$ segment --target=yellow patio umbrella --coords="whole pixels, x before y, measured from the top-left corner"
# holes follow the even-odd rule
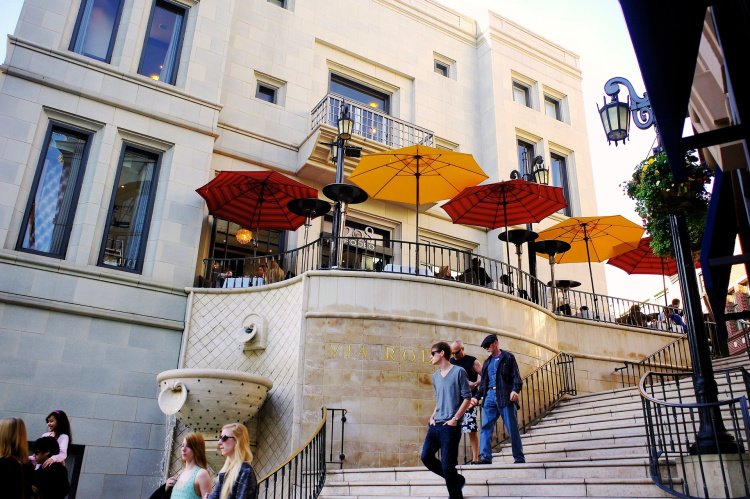
[[[625,252],[637,248],[644,231],[643,227],[619,215],[611,216],[572,217],[539,233],[538,242],[544,240],[559,240],[569,243],[572,247],[566,252],[555,255],[555,263],[588,263],[592,290],[596,304],[596,298],[591,261],[601,262]]]
[[[415,204],[416,210],[417,244],[419,227],[419,204],[451,198],[467,187],[476,185],[489,178],[470,154],[462,153],[420,145],[415,145],[380,153],[363,155],[362,159],[348,179],[366,191],[371,198],[404,203]],[[418,249],[417,245],[417,267],[419,266]]]

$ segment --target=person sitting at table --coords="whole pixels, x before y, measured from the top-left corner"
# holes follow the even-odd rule
[[[223,268],[225,269],[217,275],[216,283],[216,287],[223,287],[224,283],[226,279],[232,277],[233,274],[231,270],[227,268]]]
[[[450,267],[447,265],[443,266],[441,266],[438,271],[435,275],[436,277],[450,280],[454,280],[454,279],[451,274]]]
[[[283,269],[281,269],[278,262],[274,259],[272,259],[269,264],[267,275],[267,282],[270,283],[280,282],[280,281],[284,280],[285,276]]]
[[[616,320],[617,323],[632,325],[642,327],[647,327],[648,323],[647,317],[641,310],[638,304],[632,305],[627,313]]]
[[[673,325],[685,332],[687,327],[680,313],[680,298],[674,298],[671,303],[671,306],[667,307],[666,314],[668,324]]]
[[[266,274],[267,268],[268,268],[266,264],[260,264],[257,269],[256,272],[256,277],[261,279],[265,281]]]
[[[463,274],[461,274],[457,280],[468,283],[486,286],[492,283],[493,281],[481,265],[481,261],[477,256],[471,260],[470,268],[466,270]]]
[[[572,309],[569,303],[563,303],[556,308],[556,313],[568,316],[572,316]]]
[[[575,316],[581,318],[589,319],[593,318],[593,317],[590,310],[589,310],[588,306],[584,305],[582,305],[579,309]]]

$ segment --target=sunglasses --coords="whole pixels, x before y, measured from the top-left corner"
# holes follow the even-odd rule
[[[461,353],[460,349],[459,351],[452,351],[451,354],[453,355],[457,355]]]
[[[235,437],[227,435],[221,435],[219,439],[219,441],[224,442],[229,439],[234,439]]]
[[[431,351],[431,355],[433,356],[440,353],[440,351]]]

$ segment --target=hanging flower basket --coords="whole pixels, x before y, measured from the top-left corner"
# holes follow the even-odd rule
[[[698,248],[703,234],[710,195],[706,189],[706,184],[711,181],[712,172],[689,153],[686,157],[687,179],[679,184],[674,181],[665,153],[658,153],[646,159],[637,166],[630,180],[622,184],[624,193],[636,202],[636,212],[642,217],[645,229],[652,237],[651,248],[657,256],[674,256],[669,219],[670,214],[683,214],[686,219],[693,249]]]

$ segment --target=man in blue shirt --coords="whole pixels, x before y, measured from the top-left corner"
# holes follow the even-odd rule
[[[480,435],[480,459],[479,464],[492,464],[492,436],[497,418],[501,417],[510,437],[513,457],[515,463],[524,463],[525,461],[517,420],[517,406],[522,383],[516,359],[510,352],[502,351],[499,347],[499,341],[496,335],[491,334],[484,339],[481,345],[490,355],[485,361],[482,368],[480,389],[472,399],[472,404],[476,405],[478,401],[483,399],[482,424]]]
[[[451,347],[445,342],[438,342],[431,347],[431,364],[440,368],[431,376],[436,398],[436,406],[431,416],[421,455],[421,460],[429,470],[445,479],[450,499],[463,499],[462,489],[465,483],[464,477],[458,474],[456,468],[461,432],[459,423],[471,402],[471,395],[466,371],[461,367],[450,364]],[[441,460],[437,460],[436,453],[440,450]]]

